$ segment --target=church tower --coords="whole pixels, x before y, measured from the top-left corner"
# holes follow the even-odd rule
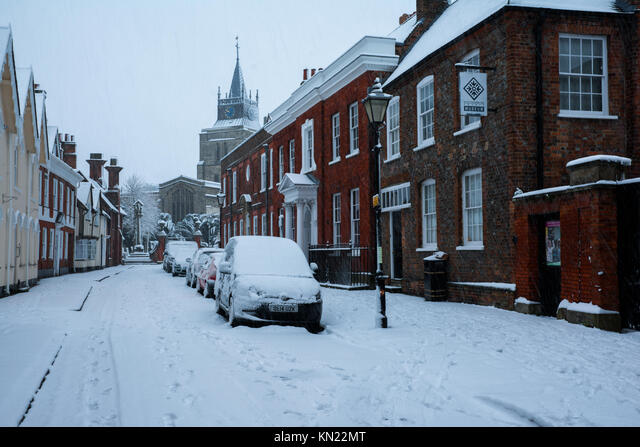
[[[247,90],[242,73],[240,62],[238,38],[236,36],[236,64],[229,92],[223,97],[218,86],[218,97],[217,120],[211,128],[203,129],[200,133],[200,160],[197,167],[197,177],[201,180],[216,182],[220,182],[220,160],[241,142],[261,127],[259,123],[259,100],[257,90],[254,99],[251,91]]]

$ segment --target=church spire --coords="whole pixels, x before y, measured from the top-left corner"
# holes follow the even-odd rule
[[[236,48],[237,56],[236,65],[233,77],[229,94],[229,98],[244,98],[245,92],[245,85],[240,66],[239,53],[239,45],[238,38],[236,35]]]

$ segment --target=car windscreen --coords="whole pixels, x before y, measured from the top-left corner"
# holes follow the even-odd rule
[[[301,249],[292,241],[284,238],[266,237],[247,237],[238,241],[233,254],[233,269],[236,274],[247,275],[288,276],[299,277],[313,277],[305,256]]]

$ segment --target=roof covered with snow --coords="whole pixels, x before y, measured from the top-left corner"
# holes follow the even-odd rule
[[[442,14],[420,38],[413,47],[400,62],[397,68],[387,80],[384,85],[388,85],[421,61],[505,7],[521,7],[606,13],[621,13],[612,0],[457,0],[448,7]]]
[[[20,112],[23,115],[25,110],[26,104],[26,100],[30,86],[30,82],[32,78],[32,70],[29,68],[17,68],[16,70],[18,89]]]
[[[579,165],[593,162],[598,161],[603,162],[614,163],[619,164],[625,166],[631,166],[631,159],[624,157],[617,156],[611,155],[594,155],[573,160],[567,163],[567,168]]]
[[[241,118],[224,120],[217,120],[211,128],[212,129],[217,129],[231,127],[243,127],[252,130],[256,130],[260,128],[259,122],[256,120],[251,120],[246,117]]]
[[[395,39],[398,44],[403,44],[408,37],[418,24],[417,16],[415,11],[412,16],[406,20],[403,24],[401,24],[393,31],[387,36]]]
[[[8,50],[8,46],[11,34],[11,31],[9,27],[0,27],[0,49],[1,47],[3,52],[2,54],[2,58],[4,61],[4,56]]]

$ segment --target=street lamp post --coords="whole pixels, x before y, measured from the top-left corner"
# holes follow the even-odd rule
[[[219,206],[218,232],[219,232],[218,244],[222,249],[222,209],[224,204],[225,198],[225,194],[221,192],[219,192],[216,196],[217,201]],[[213,228],[210,228],[210,239],[211,241],[213,230]]]
[[[375,279],[376,283],[376,289],[379,298],[376,319],[376,327],[383,328],[387,328],[386,304],[385,291],[385,277],[383,273],[381,229],[380,172],[380,130],[385,121],[387,108],[392,96],[383,92],[379,78],[376,78],[373,86],[369,88],[367,97],[362,101],[366,111],[369,122],[375,132],[375,145],[373,149],[375,162],[374,185],[375,194],[372,203],[375,211],[376,229],[376,245],[377,267],[376,275]]]

